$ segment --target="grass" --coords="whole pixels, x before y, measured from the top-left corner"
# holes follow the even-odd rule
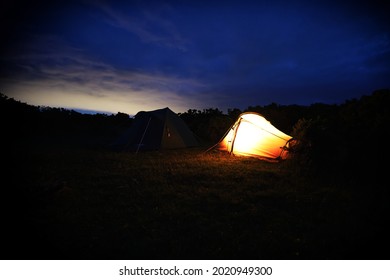
[[[237,259],[362,259],[381,258],[376,249],[381,244],[384,226],[383,220],[376,215],[388,209],[387,203],[377,197],[367,198],[367,192],[354,191],[353,187],[310,179],[291,171],[287,163],[272,163],[252,158],[238,157],[218,152],[204,153],[202,149],[177,150],[134,154],[72,148],[23,151],[15,157],[11,187],[18,191],[9,228],[9,239],[12,245],[10,250],[3,250],[3,258],[10,259]]]

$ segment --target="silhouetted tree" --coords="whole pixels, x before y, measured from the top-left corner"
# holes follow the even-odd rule
[[[232,120],[236,120],[242,112],[240,109],[234,108],[233,109],[229,108],[228,111],[228,115]]]
[[[212,144],[218,141],[223,135],[231,124],[232,122],[231,118],[226,115],[224,115],[222,111],[217,108],[210,108],[201,110],[191,109],[184,113],[178,114],[187,124],[192,131],[206,144]]]

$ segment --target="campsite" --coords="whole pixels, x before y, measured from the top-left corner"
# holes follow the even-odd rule
[[[258,158],[235,155],[225,151],[208,148],[217,143],[242,112],[233,109],[226,115],[214,108],[202,111],[191,110],[178,115],[198,137],[200,145],[186,148],[146,151],[112,149],[107,145],[130,128],[134,120],[121,113],[114,115],[84,115],[70,110],[54,108],[38,108],[1,96],[1,112],[5,131],[2,144],[5,163],[3,189],[4,234],[7,245],[1,252],[1,259],[388,259],[388,238],[389,190],[385,181],[387,173],[389,105],[389,90],[379,90],[370,95],[338,105],[314,104],[310,106],[280,106],[275,104],[247,108],[262,115],[280,130],[300,141],[293,151],[294,157],[276,162],[265,161]]]

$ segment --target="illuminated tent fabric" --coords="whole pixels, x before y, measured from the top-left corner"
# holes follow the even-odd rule
[[[276,128],[268,121],[264,117],[259,114],[251,112],[247,112],[240,115],[236,122],[230,128],[222,139],[216,146],[217,149],[227,151],[235,155],[252,156],[273,159],[286,159],[288,152],[288,148],[292,139],[292,137],[282,132]]]
[[[183,148],[197,146],[199,143],[192,132],[181,118],[167,107],[167,108],[147,112],[143,111],[139,112],[135,115],[134,120],[130,128],[114,145],[117,148],[124,150],[133,150],[137,151],[144,150],[157,150]]]

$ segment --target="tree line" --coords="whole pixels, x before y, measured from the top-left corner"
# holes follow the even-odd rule
[[[76,111],[63,108],[58,108],[42,106],[34,106],[16,100],[0,93],[0,114],[5,132],[2,140],[9,144],[32,148],[46,146],[65,145],[98,148],[104,147],[108,141],[117,136],[125,129],[131,125],[132,119],[128,114],[119,112],[116,114],[83,114]]]

